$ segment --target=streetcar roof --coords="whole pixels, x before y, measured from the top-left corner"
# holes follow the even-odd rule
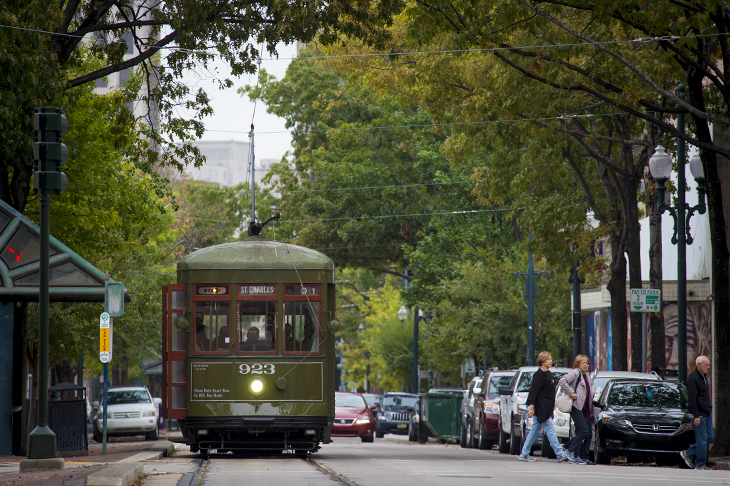
[[[254,237],[245,237],[241,241],[213,246],[198,250],[182,258],[177,265],[178,270],[233,269],[268,269],[327,270],[334,271],[335,267],[334,262],[327,256],[315,250],[287,243],[279,242],[266,237],[256,236]]]

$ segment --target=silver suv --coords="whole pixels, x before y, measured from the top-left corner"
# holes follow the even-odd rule
[[[526,366],[518,369],[509,386],[500,386],[500,424],[498,438],[498,448],[501,453],[519,454],[522,434],[521,415],[528,409],[526,402],[534,373],[538,370],[539,366]],[[557,382],[562,376],[571,371],[571,368],[559,367],[551,367],[550,371]]]

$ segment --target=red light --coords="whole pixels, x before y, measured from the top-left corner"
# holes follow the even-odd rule
[[[16,261],[19,261],[22,255],[22,250],[19,255],[16,255]],[[15,252],[12,248],[8,247],[8,250],[13,253],[15,253]]]

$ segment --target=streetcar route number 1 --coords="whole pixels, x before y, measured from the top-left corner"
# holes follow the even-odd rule
[[[271,364],[239,364],[239,374],[275,374],[275,365]]]

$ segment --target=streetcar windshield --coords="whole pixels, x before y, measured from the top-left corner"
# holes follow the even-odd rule
[[[248,352],[273,352],[276,348],[276,343],[274,331],[277,301],[267,300],[269,301],[239,301],[238,324],[239,334],[238,339],[239,351]]]

